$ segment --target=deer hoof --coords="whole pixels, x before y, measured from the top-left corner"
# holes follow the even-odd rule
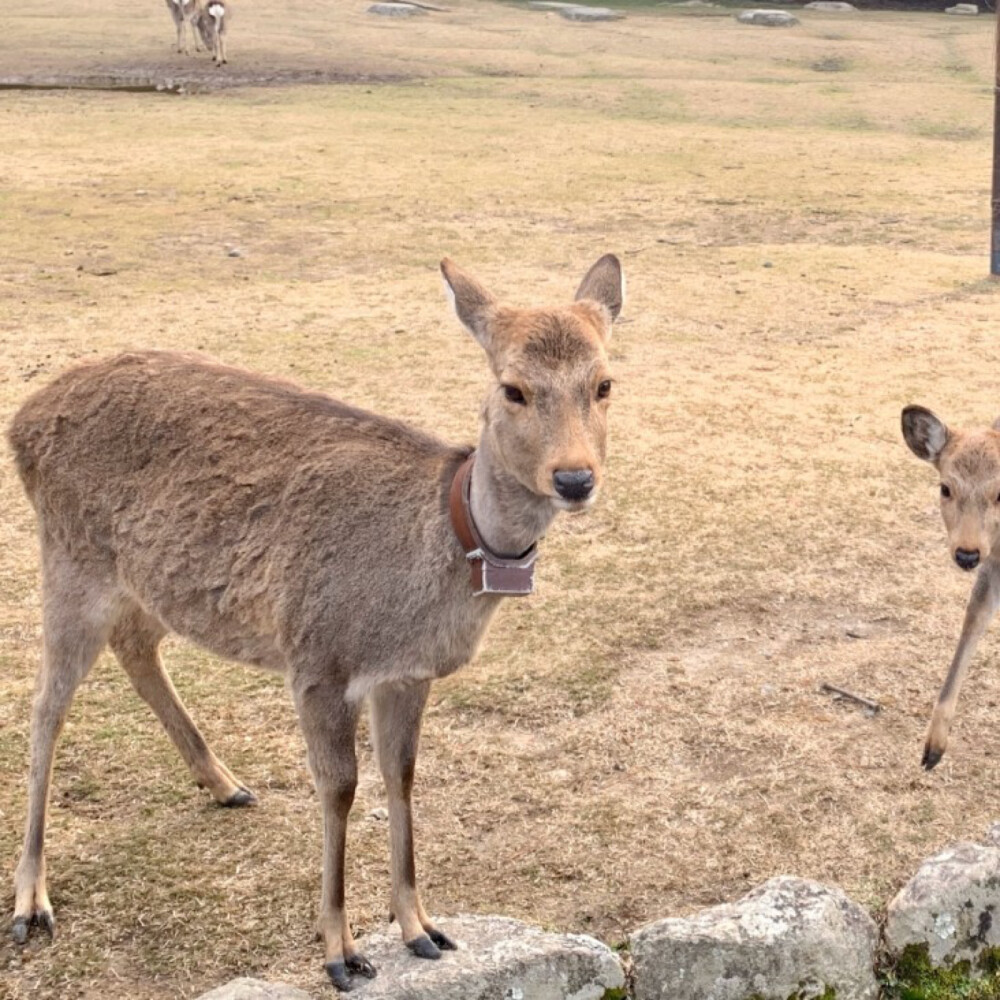
[[[353,974],[357,974],[369,979],[375,978],[377,974],[377,970],[365,956],[359,953],[346,957],[345,962],[347,969]]]
[[[248,789],[242,786],[238,790],[221,804],[225,808],[235,808],[249,806],[257,804],[257,797]]]
[[[332,961],[325,964],[325,970],[333,985],[341,992],[348,992],[355,989],[350,976],[345,961]]]
[[[55,924],[54,917],[51,911],[42,909],[37,911],[30,916],[21,915],[14,918],[11,930],[12,939],[16,945],[23,945],[27,942],[32,927],[37,926],[47,933],[50,939],[54,938],[55,932]]]
[[[428,935],[424,934],[419,936],[411,941],[405,942],[407,948],[415,955],[420,958],[435,960],[441,958],[441,951]]]
[[[457,945],[446,935],[435,928],[429,928],[427,932],[430,939],[437,947],[443,951],[450,950],[457,950]]]
[[[55,935],[55,925],[54,916],[50,910],[41,910],[35,913],[35,922],[37,926],[46,932],[51,940]]]
[[[932,770],[940,761],[944,754],[944,750],[933,748],[929,745],[925,746],[921,763],[923,768],[928,771]]]

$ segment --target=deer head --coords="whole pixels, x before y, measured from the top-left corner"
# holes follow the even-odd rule
[[[596,262],[586,274],[570,306],[551,309],[522,309],[503,305],[478,282],[447,258],[440,263],[445,285],[459,319],[486,352],[495,380],[483,408],[485,441],[503,470],[536,496],[548,498],[556,510],[582,510],[594,503],[602,482],[606,443],[606,422],[612,387],[606,348],[624,299],[624,281],[619,260],[609,253]]]
[[[918,406],[908,406],[902,412],[902,431],[907,444],[914,454],[933,465],[940,474],[940,503],[952,555],[958,566],[964,570],[972,570],[996,548],[1000,555],[1000,432],[995,427],[977,431],[950,430],[931,410]]]

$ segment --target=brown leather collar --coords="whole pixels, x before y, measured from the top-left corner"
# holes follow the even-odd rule
[[[482,539],[472,517],[470,505],[471,474],[475,458],[473,451],[456,472],[451,485],[449,497],[449,509],[452,526],[470,564],[471,580],[475,596],[488,593],[501,595],[524,596],[533,592],[534,564],[537,558],[537,546],[533,545],[523,555],[512,558],[501,556],[491,551]]]

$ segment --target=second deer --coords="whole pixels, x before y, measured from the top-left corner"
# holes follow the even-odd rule
[[[199,8],[194,24],[200,34],[206,47],[212,54],[214,62],[218,65],[227,64],[226,49],[226,35],[228,20],[228,10],[223,0],[198,0]]]
[[[196,23],[201,11],[201,0],[166,0],[166,4],[171,15],[177,34],[177,53],[189,54],[187,39],[187,32],[190,31],[196,51],[200,51]]]
[[[931,411],[921,406],[908,406],[902,412],[903,437],[912,452],[937,468],[940,479],[940,503],[952,556],[958,567],[967,572],[979,569],[966,611],[959,642],[933,711],[921,764],[928,770],[936,766],[945,752],[959,693],[978,643],[1000,606],[1000,420],[991,428],[971,431],[950,429]]]
[[[559,511],[583,511],[593,503],[602,481],[611,380],[606,349],[624,294],[618,258],[607,254],[587,272],[570,306],[546,309],[509,308],[447,259],[440,266],[458,317],[485,351],[492,372],[477,449],[455,447],[391,419],[351,408],[326,396],[190,355],[155,352],[127,354],[73,368],[28,399],[8,431],[17,466],[38,518],[43,582],[43,653],[32,716],[28,812],[23,851],[15,875],[14,940],[23,943],[34,926],[53,929],[44,858],[46,816],[56,743],[75,691],[106,643],[166,729],[196,779],[224,806],[249,805],[255,797],[209,749],[165,673],[157,651],[167,632],[175,632],[220,656],[283,672],[295,703],[323,816],[323,871],[319,922],[329,979],[343,991],[352,988],[352,974],[375,975],[355,944],[344,906],[345,837],[357,780],[355,734],[362,701],[370,698],[375,749],[388,793],[392,881],[391,908],[413,953],[432,960],[454,945],[429,919],[416,889],[411,800],[420,724],[431,681],[452,673],[472,658],[505,595],[529,593],[537,542]]]

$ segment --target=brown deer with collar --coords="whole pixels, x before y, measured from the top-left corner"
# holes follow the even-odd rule
[[[940,503],[953,559],[962,570],[970,572],[978,567],[978,573],[966,611],[959,642],[933,712],[926,741],[922,763],[928,771],[940,761],[945,751],[959,693],[978,643],[1000,606],[1000,419],[989,429],[971,431],[950,429],[930,410],[919,406],[908,406],[902,412],[902,431],[907,445],[918,457],[934,465],[940,477]]]
[[[14,938],[23,943],[33,926],[54,929],[42,847],[55,746],[75,691],[105,644],[109,644],[135,687],[160,719],[195,777],[224,806],[249,805],[255,797],[212,753],[179,699],[160,661],[157,647],[170,630],[224,657],[284,672],[295,702],[323,814],[324,859],[319,921],[328,975],[340,990],[352,988],[352,974],[375,975],[355,946],[344,907],[345,830],[356,787],[355,731],[363,699],[370,699],[374,742],[390,805],[392,909],[409,949],[432,960],[454,945],[430,920],[417,893],[410,803],[421,718],[431,682],[471,660],[504,595],[529,592],[536,542],[559,510],[579,511],[591,506],[601,485],[611,382],[606,347],[624,296],[619,260],[607,254],[588,271],[571,305],[548,310],[507,307],[447,259],[440,266],[458,317],[486,352],[493,373],[477,449],[457,448],[396,421],[356,409],[288,383],[228,368],[196,356],[155,352],[128,354],[75,367],[27,400],[8,431],[24,485],[37,513],[41,545],[44,646],[32,718],[28,814],[24,849],[15,874]]]

